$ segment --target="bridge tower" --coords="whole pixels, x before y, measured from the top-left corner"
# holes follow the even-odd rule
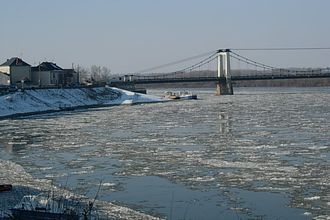
[[[218,50],[218,55],[217,53],[218,61],[218,65],[217,76],[219,80],[217,83],[217,86],[216,95],[233,95],[233,89],[231,79],[230,59],[230,52],[229,48],[224,50]]]

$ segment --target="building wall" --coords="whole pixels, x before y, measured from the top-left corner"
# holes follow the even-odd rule
[[[10,69],[10,73],[9,71],[11,83],[12,84],[19,82],[24,79],[28,79],[31,80],[31,67],[29,66],[11,66]]]
[[[62,75],[64,74],[63,71],[33,71],[31,75],[32,75],[32,81],[33,85],[48,86],[57,86],[59,83],[59,78],[62,73]]]
[[[74,72],[73,75],[73,84],[79,85],[80,83],[79,77],[79,73],[78,72]]]
[[[39,71],[32,71],[31,74],[31,78],[32,84],[36,86],[39,85]]]
[[[72,77],[68,77],[64,80],[66,81],[66,86],[78,85],[80,84],[79,81],[79,74],[76,72],[72,72]]]
[[[51,71],[40,71],[36,72],[33,72],[34,77],[35,75],[36,83],[34,81],[33,84],[34,84],[42,86],[49,86],[51,85],[50,80]]]
[[[70,69],[66,70],[62,70],[42,71],[33,71],[31,74],[32,84],[35,86],[66,86],[79,85],[79,74]]]
[[[52,76],[51,83],[54,85],[59,85],[60,83],[60,78],[62,79],[64,76],[65,72],[60,70],[55,70],[51,72],[53,73],[52,74],[51,78]]]
[[[0,72],[1,72],[9,74],[10,72],[10,67],[8,66],[0,66]]]
[[[0,85],[9,85],[10,83],[10,79],[8,75],[1,73],[0,74]]]

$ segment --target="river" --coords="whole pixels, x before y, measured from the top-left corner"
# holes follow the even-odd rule
[[[135,210],[168,219],[330,219],[330,87],[321,88],[235,88],[235,96],[214,96],[214,90],[194,90],[198,95],[198,100],[111,107],[32,116],[18,119],[0,120],[0,159],[8,160],[20,165],[35,178],[52,180],[53,185],[67,187],[76,193],[94,197],[102,180],[102,185],[98,199],[112,202],[129,207]],[[162,94],[162,90],[150,90],[151,94]]]

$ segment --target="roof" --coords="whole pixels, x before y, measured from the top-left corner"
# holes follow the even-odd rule
[[[1,66],[30,66],[29,64],[25,62],[21,59],[17,57],[14,57],[9,59],[4,63],[0,65]]]
[[[32,70],[35,71],[51,71],[58,70],[62,71],[64,70],[60,67],[55,64],[57,63],[48,62],[44,62],[35,67],[32,67]]]

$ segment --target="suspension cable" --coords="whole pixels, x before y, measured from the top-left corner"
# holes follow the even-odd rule
[[[217,57],[213,57],[218,53],[216,52],[214,53],[208,57],[201,61],[195,64],[185,68],[179,71],[174,71],[177,72],[183,72],[187,70],[192,70],[196,68],[194,67],[198,68],[214,60]]]
[[[146,69],[136,72],[134,75],[139,78],[156,78],[167,77],[171,76],[188,71],[192,71],[198,68],[211,62],[217,58],[218,50],[214,50],[206,53],[200,54],[176,61],[161,65]],[[233,52],[233,50],[237,51],[238,50],[258,50],[262,51],[269,50],[274,50],[278,51],[283,50],[330,50],[330,47],[306,47],[304,48],[241,48],[231,49],[230,57],[234,58],[240,62],[244,62],[248,65],[252,65],[252,66],[261,68],[265,70],[277,71],[281,72],[294,73],[302,72],[303,73],[314,71],[316,70],[295,70],[289,69],[279,68],[261,63],[248,58],[241,55],[237,53]],[[163,74],[153,75],[135,75],[140,74],[148,72],[154,70],[170,66],[196,59],[198,58],[208,56],[206,55],[210,55],[208,57],[190,66],[184,68],[178,71],[171,72]],[[316,71],[329,70],[329,68],[321,68]]]
[[[150,72],[150,71],[166,67],[171,66],[185,62],[192,60],[209,55],[210,54],[212,54],[216,51],[214,50],[212,51],[211,51],[197,55],[186,58],[176,61],[175,61],[161,65],[149,68],[135,72],[135,74],[134,75],[143,73]]]
[[[187,70],[191,71],[209,63],[215,59],[216,57],[214,56],[218,53],[214,51],[212,52],[215,52],[211,54],[211,55],[197,63],[190,66],[184,68],[178,71],[176,71],[164,74],[156,75],[148,75],[150,76],[144,75],[138,75],[135,77],[142,78],[148,78],[152,77],[153,78],[158,77],[156,78],[163,77],[167,77],[172,75],[176,75],[177,74],[186,72]],[[204,55],[205,57],[205,54]]]
[[[257,62],[246,57],[240,55],[234,52],[231,52],[231,54],[233,54],[237,56],[237,57],[231,55],[233,58],[241,60],[240,58],[241,58],[252,64],[254,64],[258,66],[259,67],[273,69],[275,69],[275,67],[271,66],[258,62]]]
[[[273,51],[287,51],[304,50],[330,50],[330,47],[289,47],[287,48],[233,48],[230,50],[241,51]]]
[[[304,73],[316,71],[328,70],[330,68],[320,68],[316,70],[315,69],[311,70],[296,70],[280,68],[275,67],[260,63],[245,57],[238,54],[234,52],[231,52],[231,57],[240,61],[244,62],[248,64],[256,67],[260,67],[266,69],[274,71],[284,72],[291,73]],[[294,48],[297,49],[308,49],[306,48]],[[278,50],[283,49],[281,48],[275,48]],[[312,48],[307,48],[310,49]],[[293,49],[292,47],[291,49]],[[315,47],[314,49],[316,49]]]

